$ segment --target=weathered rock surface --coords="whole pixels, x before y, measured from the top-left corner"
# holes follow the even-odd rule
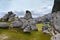
[[[11,23],[10,27],[15,28],[13,27],[20,28],[21,28],[23,24],[21,21],[15,21],[11,22]]]
[[[11,17],[15,17],[15,14],[11,11],[9,12],[7,13],[9,14],[7,14],[1,18],[3,21],[8,21]]]
[[[49,31],[49,27],[46,25],[45,24],[42,28],[42,32],[47,34],[51,33]]]
[[[59,33],[51,37],[51,40],[60,40],[60,34]]]
[[[31,26],[31,29],[34,30],[38,31],[38,28],[36,26],[36,21],[34,19],[30,19],[28,20],[29,22],[29,26]]]
[[[24,30],[23,28],[23,32],[30,32],[31,31],[31,27],[27,25],[27,26]]]
[[[12,23],[10,25],[9,27],[12,28],[20,28],[24,31],[22,32],[30,32],[32,30],[38,31],[38,28],[36,26],[36,22],[32,17],[31,12],[27,10],[25,16],[21,18],[15,17],[15,14],[12,12],[7,12],[9,13],[5,15],[2,19],[2,20],[6,20]]]
[[[22,21],[23,23],[23,26],[20,28],[25,29],[23,28],[27,27],[28,23],[29,25],[28,21],[23,19]],[[24,20],[25,21],[23,21],[23,20]]]
[[[27,10],[25,15],[24,18],[28,20],[28,19],[32,18],[31,12]]]
[[[56,31],[60,32],[60,11],[54,13],[52,14],[53,20],[52,18],[54,26],[53,27]]]
[[[8,28],[10,26],[5,22],[0,22],[0,28]]]

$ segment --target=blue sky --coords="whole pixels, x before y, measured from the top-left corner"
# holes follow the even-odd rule
[[[3,13],[2,15],[2,12],[15,11],[13,12],[17,11],[18,12],[28,10],[35,12],[31,14],[33,14],[33,16],[37,17],[38,14],[38,16],[46,14],[51,12],[54,0],[0,0],[0,16],[5,14]],[[19,13],[15,13],[18,15]],[[19,15],[22,16],[24,15]],[[20,14],[21,14],[22,13],[20,13]]]

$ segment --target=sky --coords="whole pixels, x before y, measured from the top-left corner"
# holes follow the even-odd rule
[[[5,13],[9,12],[7,11],[12,11],[16,14],[18,15],[16,16],[23,16],[26,10],[30,10],[32,13],[33,17],[37,17],[51,12],[52,11],[53,3],[54,5],[54,0],[0,0],[0,16],[1,18],[4,14],[5,16]]]

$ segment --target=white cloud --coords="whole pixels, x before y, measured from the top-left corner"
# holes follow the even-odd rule
[[[6,0],[4,1],[4,0],[0,0],[0,11],[2,12],[2,11],[6,11],[7,12],[7,11],[11,11],[12,10],[12,11],[24,11],[27,10],[27,9],[31,11],[34,11],[34,14],[37,14],[38,16],[43,15],[48,13],[51,12],[54,0]],[[39,14],[39,15],[38,14]],[[35,16],[36,16],[36,15]]]

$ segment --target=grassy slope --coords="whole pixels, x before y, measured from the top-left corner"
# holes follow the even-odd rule
[[[48,34],[43,34],[41,30],[41,29],[43,25],[44,24],[37,24],[37,26],[39,30],[38,32],[36,31],[31,31],[31,33],[27,34],[29,33],[23,33],[22,30],[16,29],[17,31],[19,32],[15,32],[12,30],[16,30],[14,29],[9,30],[7,29],[0,29],[0,35],[3,34],[8,35],[6,36],[10,36],[6,39],[4,40],[50,40],[50,35]],[[0,39],[1,40],[1,37]]]

